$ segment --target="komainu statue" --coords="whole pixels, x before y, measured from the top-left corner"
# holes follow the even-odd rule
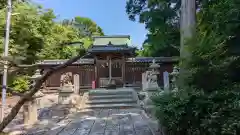
[[[61,81],[60,79],[61,82],[61,86],[70,85],[72,85],[72,81],[73,77],[71,72],[68,72],[66,73],[61,76]]]

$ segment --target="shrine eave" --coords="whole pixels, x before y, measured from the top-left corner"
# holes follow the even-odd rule
[[[179,57],[136,57],[134,58],[130,58],[126,59],[126,62],[129,63],[151,63],[155,58],[156,63],[177,63],[179,61]],[[37,63],[39,66],[43,65],[41,66],[48,65],[57,65],[65,63],[68,60],[66,59],[58,59],[56,60],[44,60]],[[85,58],[81,59],[80,59],[72,64],[73,65],[81,65],[94,64],[94,59],[90,59]]]
[[[91,56],[98,55],[96,54],[101,54],[106,53],[104,54],[113,53],[120,53],[127,56],[134,57],[135,55],[135,48],[127,46],[128,45],[92,45],[94,46],[90,46],[92,47],[88,49],[87,52],[90,53]]]

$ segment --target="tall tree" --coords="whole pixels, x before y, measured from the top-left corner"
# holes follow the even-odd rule
[[[184,80],[185,75],[187,75],[187,70],[185,66],[186,63],[188,59],[191,59],[191,54],[189,50],[188,49],[188,45],[191,45],[187,43],[187,40],[192,38],[194,36],[196,29],[196,1],[194,0],[182,0],[181,9],[181,43],[180,56],[182,61],[180,67],[180,76],[181,84],[185,84],[184,83],[185,78]]]
[[[33,63],[38,59],[36,54],[40,52],[43,47],[45,41],[44,41],[49,33],[50,33],[49,28],[51,28],[54,24],[53,20],[55,16],[51,10],[40,12],[42,9],[39,7],[32,5],[24,3],[21,3],[13,6],[13,12],[15,12],[19,13],[19,14],[12,17],[11,25],[10,40],[9,54],[12,56],[18,56],[25,57],[25,60],[22,61],[23,64],[29,64]],[[0,14],[0,27],[1,31],[4,31],[5,25],[5,14]],[[0,35],[2,40],[3,36],[5,35]],[[5,10],[1,10],[2,13]]]
[[[76,55],[79,52],[77,52],[80,46],[59,46],[60,43],[76,41],[80,41],[81,39],[78,35],[78,31],[71,26],[65,26],[55,23],[52,27],[48,29],[50,33],[46,35],[45,34],[44,47],[38,55],[40,59],[66,59]],[[60,33],[62,34],[59,34]]]
[[[147,35],[147,39],[146,39],[144,44],[143,49],[145,49],[146,54],[153,56],[178,56],[179,54],[180,39],[179,22],[179,18],[180,16],[179,11],[181,3],[181,1],[179,0],[163,0],[159,1],[153,0],[128,0],[127,3],[126,7],[126,11],[129,16],[130,20],[136,21],[136,17],[140,23],[144,23],[147,30],[149,31]]]
[[[92,37],[95,36],[103,36],[104,34],[102,28],[99,26],[92,20],[90,18],[77,16],[73,19],[69,20],[70,19],[65,19],[62,21],[62,25],[67,26],[72,26],[78,30],[78,35],[81,39],[82,42],[84,42],[84,47],[87,48],[92,44]]]
[[[185,49],[186,43],[186,39],[192,38],[196,30],[196,4],[195,0],[182,0],[181,17],[181,50],[181,57],[188,57],[187,50]]]
[[[47,11],[40,12],[42,8],[22,2],[13,4],[13,12],[19,13],[19,14],[12,16],[11,23],[10,39],[9,50],[9,57],[13,61],[23,64],[30,64],[34,63],[38,60],[38,56],[36,54],[40,53],[44,46],[45,35],[48,35],[49,33],[48,29],[52,27],[54,23],[53,20],[55,16],[51,10]],[[31,74],[32,70],[29,69],[28,71],[24,70],[19,72],[11,72],[12,68],[9,68],[8,77],[8,84],[13,87],[22,88],[18,91],[23,91],[24,88],[27,88],[27,84],[28,84],[26,76],[27,75]],[[0,12],[4,13],[0,15],[0,31],[5,31],[5,14],[6,10],[1,8]],[[0,35],[0,43],[3,43],[4,36],[2,32]],[[2,46],[0,46],[0,53],[4,52]],[[18,83],[18,82],[25,79],[26,83]]]
[[[73,24],[78,30],[79,28],[79,33],[80,35],[89,37],[94,36],[100,36],[104,35],[103,30],[92,20],[86,17],[82,17],[78,16],[74,18],[74,20]]]

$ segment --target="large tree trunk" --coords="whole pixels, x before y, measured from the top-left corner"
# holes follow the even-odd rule
[[[195,33],[196,29],[196,1],[194,0],[182,0],[181,5],[181,12],[180,29],[181,38],[180,55],[181,60],[180,67],[180,84],[184,84],[184,76],[188,74],[188,72],[185,66],[189,58],[190,60],[191,58],[191,54],[188,49],[188,45],[186,41],[189,39],[191,39]]]
[[[196,1],[194,0],[182,0],[181,7],[181,18],[180,22],[181,40],[180,56],[183,57],[185,57],[189,55],[189,52],[185,49],[186,43],[186,39],[187,39],[191,38],[194,34],[196,29]]]
[[[78,56],[74,57],[63,64],[52,68],[44,74],[43,75],[42,77],[38,79],[33,87],[22,97],[20,99],[14,107],[12,108],[10,113],[5,117],[0,125],[0,132],[2,132],[5,127],[13,120],[18,113],[19,111],[26,101],[27,101],[39,90],[41,86],[47,79],[50,76],[54,73],[70,65],[75,62],[79,59],[81,58],[81,56]],[[82,57],[84,57],[83,55]]]

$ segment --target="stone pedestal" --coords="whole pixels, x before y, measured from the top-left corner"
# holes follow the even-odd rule
[[[22,116],[25,118],[23,118],[24,120],[24,124],[27,125],[31,125],[38,121],[38,116],[37,109],[38,109],[36,100],[34,98],[32,101],[28,101],[28,102],[24,104],[23,109],[24,113],[23,111],[24,115]]]
[[[63,86],[59,89],[58,103],[61,104],[70,104],[68,100],[71,96],[72,95],[74,94],[74,86],[70,84],[67,84]]]
[[[27,125],[31,125],[37,122],[38,120],[38,113],[37,111],[39,107],[40,103],[40,97],[44,96],[44,94],[39,91],[39,92],[36,93],[32,98],[32,99],[27,102],[23,105],[23,114],[24,124]]]

